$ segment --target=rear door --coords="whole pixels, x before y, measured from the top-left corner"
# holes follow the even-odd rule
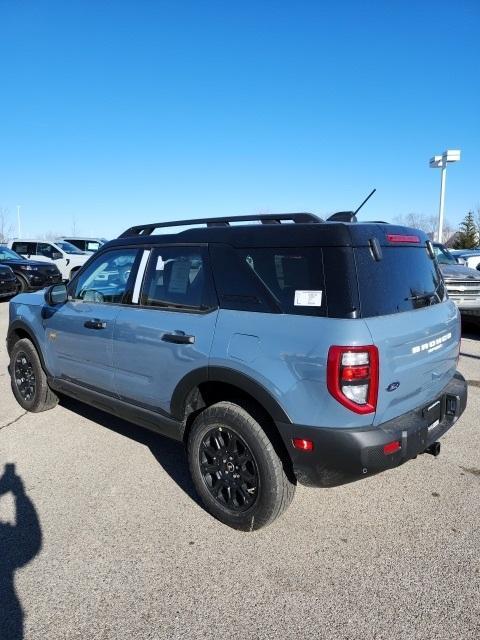
[[[180,380],[193,370],[207,367],[218,313],[213,287],[206,246],[166,246],[144,251],[131,304],[120,309],[116,320],[113,343],[113,355],[115,386],[117,394],[123,399],[144,407],[170,413],[172,395]],[[145,274],[142,279],[142,265],[146,265]],[[140,293],[140,281],[144,284]]]
[[[372,336],[372,344],[376,345],[379,351],[380,378],[375,424],[380,424],[423,405],[431,405],[451,379],[456,369],[460,340],[460,327],[458,311],[453,303],[446,298],[444,286],[436,261],[430,258],[425,246],[399,245],[382,247],[382,260],[375,260],[369,248],[363,247],[355,249],[362,315]]]

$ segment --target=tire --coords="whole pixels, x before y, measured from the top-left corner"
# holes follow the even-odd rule
[[[295,486],[287,477],[281,461],[268,437],[258,422],[243,408],[231,402],[222,401],[209,407],[197,416],[190,431],[188,441],[188,457],[191,476],[196,489],[207,511],[223,523],[235,529],[246,531],[257,530],[273,522],[289,505],[294,496]]]
[[[23,338],[16,342],[13,347],[10,359],[10,373],[12,390],[17,401],[25,410],[35,413],[45,411],[54,408],[58,402],[58,398],[48,385],[46,375],[42,367],[39,356],[35,347],[29,339]]]
[[[28,291],[29,287],[28,282],[21,276],[16,274],[16,278],[19,285],[19,288],[17,293],[22,293],[26,291]]]

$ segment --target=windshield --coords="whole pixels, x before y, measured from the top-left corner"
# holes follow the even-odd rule
[[[438,245],[433,245],[435,255],[439,264],[457,265],[458,263],[456,259],[445,247]]]
[[[0,261],[25,260],[24,259],[24,258],[12,250],[6,247],[0,247]]]
[[[84,252],[79,249],[72,244],[68,242],[64,241],[56,241],[55,244],[62,249],[65,253],[72,254],[84,255]]]

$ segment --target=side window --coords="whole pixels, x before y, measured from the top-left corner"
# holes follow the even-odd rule
[[[141,301],[142,306],[194,309],[207,308],[206,297],[206,267],[203,254],[200,248],[190,247],[166,247],[155,249],[151,254],[144,280]]]
[[[254,248],[244,250],[243,256],[245,261],[274,297],[284,313],[300,315],[306,315],[325,316],[327,310],[322,259],[322,249],[313,247],[304,247],[299,249],[285,248]]]
[[[110,303],[121,303],[127,290],[128,290],[133,277],[135,259],[139,253],[137,249],[126,248],[109,251],[98,257],[82,272],[74,282],[74,289],[70,293],[70,299],[81,300],[87,302]]]
[[[40,241],[37,245],[37,254],[46,257],[50,259],[54,259],[54,253],[58,253],[58,252],[51,244],[47,243],[41,243]]]

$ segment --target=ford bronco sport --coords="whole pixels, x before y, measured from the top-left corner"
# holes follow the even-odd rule
[[[467,386],[456,368],[459,354],[460,328],[458,308],[448,299],[431,244],[421,231],[379,223],[360,223],[350,213],[335,214],[326,222],[311,214],[286,214],[169,222],[132,227],[96,252],[68,285],[60,284],[38,293],[18,295],[10,304],[10,321],[7,339],[13,392],[23,409],[35,412],[53,408],[63,393],[185,443],[193,482],[206,508],[221,521],[240,530],[257,529],[272,522],[290,503],[297,482],[319,487],[335,486],[391,469],[425,452],[439,453],[438,438],[453,426],[466,407]],[[177,225],[190,227],[175,233],[164,233]]]

